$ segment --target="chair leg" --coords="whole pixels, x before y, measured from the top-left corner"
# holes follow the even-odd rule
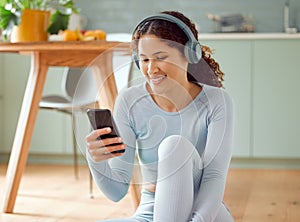
[[[74,171],[75,178],[77,179],[79,178],[78,173],[78,161],[77,148],[77,144],[75,134],[76,132],[75,131],[76,127],[75,120],[73,120],[73,117],[71,113],[71,119],[73,123],[72,135],[73,143],[73,152],[74,156],[73,154]]]
[[[93,179],[90,169],[89,171],[89,184],[90,198],[93,199],[94,199],[93,190]]]

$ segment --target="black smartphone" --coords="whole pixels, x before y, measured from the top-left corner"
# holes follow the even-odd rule
[[[119,133],[118,132],[114,121],[110,110],[108,109],[88,109],[87,112],[88,117],[92,127],[94,130],[97,129],[108,127],[110,127],[112,131],[111,132],[111,133],[100,136],[99,139],[111,138],[115,137],[119,137]],[[125,151],[125,149],[121,150],[119,150],[111,152],[112,153],[124,153]],[[116,144],[111,144],[110,146],[123,144],[122,143],[118,143]]]

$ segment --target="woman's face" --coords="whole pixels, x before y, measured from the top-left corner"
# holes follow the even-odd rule
[[[153,35],[144,35],[139,41],[138,45],[138,49],[139,65],[142,72],[145,76],[153,93],[162,94],[174,91],[179,87],[185,86],[189,83],[186,75],[188,63],[186,59],[178,49],[174,47],[171,47],[165,42]]]

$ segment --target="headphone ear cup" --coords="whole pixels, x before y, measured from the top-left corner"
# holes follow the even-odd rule
[[[193,42],[187,42],[184,50],[185,56],[189,63],[194,64],[198,63],[200,60],[202,56],[202,51],[200,43],[197,41],[198,42],[191,41]]]

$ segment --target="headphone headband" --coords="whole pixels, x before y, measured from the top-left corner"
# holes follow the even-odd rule
[[[146,21],[158,19],[168,21],[174,23],[184,32],[188,39],[188,42],[186,43],[184,53],[189,63],[194,64],[199,62],[202,56],[202,52],[200,43],[198,41],[195,37],[190,28],[182,21],[176,17],[168,14],[166,14],[160,13],[162,14],[152,15],[147,17],[140,21],[133,31],[133,35],[141,24]],[[133,52],[134,60],[136,63],[139,68],[138,61],[138,59],[136,53],[137,52]]]
[[[176,17],[168,14],[166,14],[160,13],[162,14],[151,15],[145,18],[139,22],[139,23],[134,30],[133,33],[134,34],[138,27],[138,26],[144,22],[151,20],[155,20],[156,19],[168,21],[174,23],[185,33],[189,40],[190,41],[197,41],[194,36],[192,32],[188,26],[182,21]]]

